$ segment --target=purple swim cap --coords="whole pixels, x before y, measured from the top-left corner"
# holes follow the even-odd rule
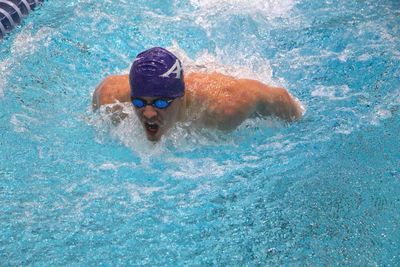
[[[129,79],[131,91],[131,96],[136,97],[169,97],[174,98],[184,96],[184,89],[183,72],[181,62],[175,55],[163,48],[159,47],[155,47],[138,54],[132,65],[129,75]]]

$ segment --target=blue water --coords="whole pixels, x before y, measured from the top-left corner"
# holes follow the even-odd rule
[[[157,1],[113,1],[84,0],[80,1],[48,1],[30,16],[0,44],[0,266],[61,266],[65,265],[230,266],[395,266],[400,264],[400,91],[400,2],[395,0],[371,1],[300,0],[270,1],[161,0]],[[130,63],[138,52],[155,45],[169,47],[183,59],[187,72],[192,70],[219,71],[239,77],[257,78],[265,82],[284,86],[303,102],[307,112],[301,121],[288,125],[269,119],[248,119],[236,131],[227,134],[213,130],[192,128],[190,124],[179,124],[157,145],[148,144],[133,115],[117,127],[110,126],[108,115],[91,113],[91,94],[98,83],[109,74],[126,73]]]

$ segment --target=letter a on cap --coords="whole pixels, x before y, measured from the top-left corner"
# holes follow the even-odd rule
[[[170,74],[175,73],[176,75],[175,79],[180,79],[181,71],[182,68],[178,60],[176,60],[175,64],[165,73],[159,76],[162,77],[169,77]]]

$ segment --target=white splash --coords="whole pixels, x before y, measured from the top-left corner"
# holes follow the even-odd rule
[[[178,158],[174,158],[166,159],[166,161],[170,163],[174,166],[178,166],[178,170],[172,170],[167,174],[178,179],[198,179],[198,178],[212,175],[212,177],[220,177],[224,175],[229,167],[225,166],[226,165],[221,165],[216,162],[211,158],[207,158],[205,157],[197,160],[193,159],[182,158],[182,159]]]
[[[7,79],[10,74],[11,70],[12,64],[10,59],[6,59],[2,62],[0,62],[0,74],[1,72],[0,79],[0,98],[4,97],[4,90],[7,86]]]
[[[113,123],[113,114],[106,110],[113,105],[106,105],[102,106],[95,115],[91,114],[88,119],[88,123],[97,129],[97,134],[96,139],[99,143],[108,142],[107,139],[111,137],[111,138],[120,142],[125,146],[133,150],[141,158],[142,168],[151,165],[151,159],[155,156],[159,156],[166,152],[165,147],[165,138],[155,144],[147,141],[143,128],[134,111],[130,103],[117,103],[123,108],[122,112],[128,116],[118,123]],[[109,164],[102,167],[110,168],[114,168]]]
[[[125,183],[125,185],[124,186],[129,193],[131,197],[132,201],[137,202],[141,201],[143,196],[149,196],[155,192],[161,191],[164,188],[162,187],[149,187],[139,186],[135,184],[131,183]]]
[[[103,106],[98,113],[99,116],[93,116],[89,123],[95,126],[98,130],[97,141],[101,143],[106,139],[110,138],[117,140],[134,151],[141,158],[141,167],[151,166],[152,158],[161,156],[165,157],[170,152],[167,147],[173,147],[185,150],[204,145],[211,145],[223,143],[235,146],[237,141],[233,136],[222,134],[216,130],[193,127],[190,122],[186,123],[179,123],[170,130],[168,134],[164,135],[160,141],[154,144],[147,141],[143,128],[134,112],[130,103],[119,103],[123,108],[123,112],[129,116],[115,126],[112,122],[112,115],[106,111],[108,106]],[[270,85],[279,86],[280,82],[273,81],[272,76],[272,70],[268,61],[262,57],[258,57],[254,55],[241,59],[245,64],[244,66],[238,65],[237,62],[227,62],[226,58],[230,58],[221,49],[216,49],[216,53],[212,54],[207,51],[200,52],[194,59],[189,57],[185,51],[174,41],[172,46],[166,48],[174,53],[182,61],[185,73],[196,72],[204,72],[206,73],[217,72],[232,76],[236,78],[246,78],[259,80]],[[260,120],[256,119],[251,119],[244,122],[237,130],[240,131],[244,128],[260,123],[266,127],[278,127],[280,124],[271,119]],[[214,173],[224,173],[218,166],[214,166]],[[182,171],[181,176],[193,176],[196,174],[188,174]],[[172,175],[179,178],[180,174],[178,170]],[[122,71],[122,75],[129,71],[129,67]],[[209,166],[213,166],[211,162]]]
[[[348,86],[347,85],[344,85],[340,86],[317,86],[316,89],[311,92],[311,95],[315,97],[322,97],[327,98],[331,100],[341,100],[346,99],[350,96],[348,94],[350,90]]]
[[[100,170],[117,170],[122,167],[124,167],[133,168],[137,166],[133,163],[110,162],[106,162],[102,164],[97,168]]]
[[[397,110],[400,105],[400,89],[397,89],[392,92],[388,93],[383,99],[380,104],[377,105],[372,112],[366,119],[373,125],[379,125],[381,121],[392,117],[393,115],[393,110]]]
[[[206,73],[217,72],[232,76],[236,78],[243,78],[254,79],[272,85],[280,85],[275,81],[272,78],[273,73],[269,61],[263,57],[258,56],[254,54],[250,56],[248,55],[243,55],[242,58],[234,57],[227,55],[225,51],[217,48],[215,54],[212,54],[207,51],[200,52],[195,59],[190,58],[186,53],[179,45],[176,41],[173,41],[173,45],[167,48],[176,55],[182,62],[186,73],[195,72],[204,72]],[[238,62],[243,62],[243,65],[238,65]]]
[[[191,4],[195,7],[195,11],[185,15],[188,17],[195,18],[194,21],[197,25],[204,29],[207,35],[211,38],[214,28],[223,25],[232,16],[241,16],[246,15],[251,17],[256,20],[272,20],[278,17],[284,17],[288,16],[289,12],[295,5],[297,1],[295,0],[255,0],[251,1],[241,0],[191,0]]]
[[[254,0],[250,1],[244,0],[190,0],[191,4],[195,7],[203,11],[208,13],[221,14],[227,13],[234,14],[252,14],[256,12],[264,14],[270,17],[274,17],[285,16],[295,5],[297,1],[291,0]]]
[[[345,49],[340,53],[338,55],[338,59],[342,62],[346,62],[348,58],[349,58],[351,54],[351,50],[350,50],[347,48]]]
[[[27,55],[32,54],[37,50],[37,48],[42,46],[47,47],[50,43],[50,35],[54,30],[48,27],[44,27],[40,29],[35,33],[31,33],[32,27],[27,26],[18,34],[17,34],[15,39],[11,47],[11,54],[15,56]]]
[[[365,53],[361,55],[358,57],[359,62],[360,61],[366,61],[371,59],[372,57],[369,53]]]
[[[53,31],[51,28],[45,27],[39,29],[36,33],[32,33],[32,25],[26,25],[21,32],[17,33],[15,37],[14,41],[11,47],[10,57],[0,62],[0,98],[4,96],[4,90],[7,86],[8,78],[13,72],[20,63],[22,61],[28,56],[34,54],[38,47],[43,46],[48,47],[50,40],[50,36]]]
[[[17,133],[25,132],[29,131],[29,126],[33,124],[37,124],[38,122],[39,121],[35,118],[22,113],[20,114],[13,114],[10,119],[10,123],[14,126],[13,127],[14,132],[19,132]]]

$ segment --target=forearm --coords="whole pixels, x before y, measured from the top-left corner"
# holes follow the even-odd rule
[[[269,87],[267,90],[263,90],[262,96],[261,96],[258,110],[261,115],[268,116],[275,116],[288,121],[293,121],[298,119],[302,116],[303,110],[299,101],[289,94],[287,90],[283,88],[273,88]]]

